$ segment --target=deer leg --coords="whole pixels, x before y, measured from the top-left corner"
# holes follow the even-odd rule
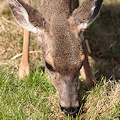
[[[83,44],[83,49],[85,56],[86,59],[80,71],[83,81],[84,84],[89,88],[95,86],[96,82],[96,79],[89,64],[88,58],[87,51],[85,43],[85,41],[83,41],[82,46]]]
[[[19,77],[22,78],[28,75],[29,73],[29,48],[30,36],[30,32],[25,29],[24,30],[24,35],[23,44],[23,48],[21,62],[19,68]],[[30,4],[31,2],[31,0],[25,0],[26,3]]]
[[[28,75],[29,73],[29,39],[30,35],[29,31],[28,31],[24,29],[24,34],[23,45],[23,49],[21,61],[19,68],[19,77],[22,78]]]

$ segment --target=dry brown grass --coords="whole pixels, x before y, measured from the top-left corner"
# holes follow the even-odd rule
[[[0,7],[0,14],[4,13],[3,12],[8,10],[8,8],[9,10],[8,5],[6,0],[1,0],[0,4],[1,2]]]
[[[0,3],[0,65],[13,64],[14,62],[17,69],[18,69],[19,64],[21,56],[20,56],[12,61],[11,62],[11,58],[18,54],[22,53],[23,34],[23,29],[17,24],[12,15],[10,11],[7,3],[6,0],[1,2]],[[30,50],[31,51],[38,51],[36,52],[32,52],[32,54],[30,54],[31,68],[35,68],[41,66],[41,59],[40,46],[38,42],[37,41],[37,37],[33,34],[31,33]]]
[[[110,81],[108,82],[104,82],[104,85],[100,86],[97,86],[94,90],[93,89],[90,93],[87,98],[87,100],[85,104],[85,107],[88,109],[86,114],[85,115],[87,120],[114,120],[112,119],[116,120],[120,118],[120,83],[112,82],[114,81]]]

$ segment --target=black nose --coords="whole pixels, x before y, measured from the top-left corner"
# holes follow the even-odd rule
[[[79,111],[80,107],[75,107],[77,108],[71,107],[67,108],[63,107],[60,106],[62,111],[67,115],[69,114],[73,116],[74,117],[76,117],[76,115]]]

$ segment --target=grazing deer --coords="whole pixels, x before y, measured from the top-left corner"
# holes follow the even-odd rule
[[[41,44],[42,53],[44,60],[45,66],[47,70],[49,76],[56,89],[58,92],[59,97],[59,101],[61,108],[62,111],[66,114],[76,115],[76,114],[79,110],[80,105],[78,99],[78,81],[79,71],[80,71],[84,82],[87,87],[92,87],[95,83],[95,78],[89,65],[88,60],[86,48],[85,46],[83,34],[85,29],[95,20],[99,13],[101,7],[102,1],[103,0],[84,0],[84,1],[80,7],[78,1],[79,0],[41,0],[39,1],[40,7],[39,11],[24,2],[25,1],[19,0],[8,0],[11,10],[14,15],[15,18],[19,24],[20,25],[24,28],[28,30],[37,34],[38,36],[39,41]]]

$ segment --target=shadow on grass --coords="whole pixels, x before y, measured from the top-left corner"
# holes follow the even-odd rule
[[[89,40],[90,47],[92,51],[92,53],[91,55],[95,62],[94,69],[96,71],[98,71],[96,75],[97,79],[100,79],[102,75],[103,76],[107,77],[109,80],[109,78],[118,80],[119,78],[120,80],[120,4],[113,4],[108,5],[103,5],[99,18],[89,27],[85,33],[85,38]]]

